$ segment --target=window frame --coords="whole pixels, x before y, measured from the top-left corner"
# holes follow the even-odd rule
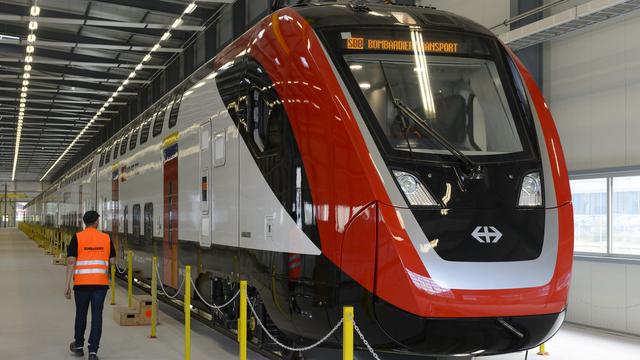
[[[137,243],[140,241],[141,233],[141,208],[140,204],[134,204],[132,208],[132,235],[135,242]]]
[[[155,116],[152,128],[152,134],[153,138],[160,136],[162,134],[164,126],[164,119],[166,116],[166,112],[168,105],[168,101],[164,102],[158,106],[157,111],[157,115]],[[161,124],[159,125],[156,124]]]
[[[184,93],[184,89],[179,89],[173,97],[171,109],[169,113],[168,128],[170,129],[176,126],[177,124],[180,107],[183,99]]]
[[[140,143],[140,145],[145,144],[149,139],[150,131],[152,124],[152,123],[155,118],[153,115],[156,112],[154,111],[152,115],[145,120],[142,122],[139,139]]]
[[[105,149],[105,158],[104,165],[106,165],[110,162],[111,158],[112,143]]]
[[[120,156],[124,156],[126,154],[128,146],[128,144],[130,140],[131,133],[130,133],[125,137],[123,139],[120,145],[119,154]]]
[[[119,151],[121,140],[122,139],[119,139],[115,141],[113,148],[113,152],[112,157],[114,161],[117,160],[117,159],[119,155]]]
[[[148,202],[144,204],[142,219],[142,226],[143,242],[153,243],[153,235],[154,217],[153,219],[154,213],[154,209],[153,202]],[[147,223],[147,217],[149,220]],[[146,231],[149,230],[149,232]]]
[[[579,260],[591,260],[607,262],[634,263],[640,263],[640,255],[634,254],[613,252],[613,227],[612,223],[613,217],[613,187],[614,179],[619,178],[640,176],[640,167],[634,167],[632,168],[622,168],[610,169],[599,171],[577,171],[569,174],[569,180],[583,180],[606,179],[606,201],[607,207],[606,212],[606,252],[598,252],[574,251],[574,257]],[[574,235],[574,248],[575,246],[575,233]]]
[[[140,127],[135,127],[132,131],[130,135],[129,142],[129,151],[133,151],[136,147],[138,140],[140,131]]]

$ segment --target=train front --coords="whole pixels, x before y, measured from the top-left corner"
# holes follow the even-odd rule
[[[375,276],[371,278],[372,307],[376,324],[390,339],[388,349],[435,355],[486,355],[530,349],[550,338],[563,322],[570,280],[573,240],[573,224],[567,173],[556,127],[536,84],[519,61],[489,32],[448,15],[431,11],[380,12],[372,16],[387,16],[397,23],[394,27],[334,26],[320,31],[344,90],[384,189],[375,205],[353,218],[347,230],[347,239],[365,235],[368,222],[375,218],[376,249],[364,244],[342,246],[342,269],[361,284],[367,284],[366,268],[373,265]]]

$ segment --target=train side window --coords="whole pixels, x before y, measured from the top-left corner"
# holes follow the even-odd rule
[[[144,122],[141,129],[140,138],[140,144],[143,144],[147,142],[149,135],[151,124],[153,117],[151,117],[144,121]]]
[[[118,156],[120,141],[121,140],[117,140],[115,143],[113,150],[113,159],[116,160]]]
[[[109,146],[105,151],[105,160],[104,165],[107,165],[110,161],[111,149]]]
[[[279,103],[276,99],[268,94],[261,91],[257,88],[253,88],[249,97],[248,116],[248,121],[252,139],[254,143],[261,153],[266,153],[277,149],[280,144],[280,138],[282,118]]]
[[[120,155],[124,155],[125,154],[127,149],[127,145],[129,141],[129,137],[132,135],[130,133],[129,136],[126,137],[122,140],[120,148]]]
[[[162,132],[165,115],[167,106],[167,103],[162,103],[158,109],[158,114],[155,119],[153,126],[153,137],[155,137],[161,134]]]
[[[123,217],[123,224],[124,222],[123,230],[124,230],[123,232],[125,236],[125,239],[128,234],[128,205],[126,205],[124,206]]]
[[[139,132],[139,127],[133,130],[130,137],[129,145],[129,149],[130,151],[135,149],[137,143]]]
[[[177,123],[179,110],[180,106],[183,96],[184,92],[179,92],[181,93],[176,94],[170,113],[169,120],[169,125],[168,123],[169,128],[173,128]]]
[[[140,211],[141,209],[139,204],[134,204],[132,210],[132,232],[134,241],[137,242],[140,240],[140,224],[141,226],[140,217]]]
[[[153,236],[153,203],[146,203],[144,206],[144,242],[152,242]]]

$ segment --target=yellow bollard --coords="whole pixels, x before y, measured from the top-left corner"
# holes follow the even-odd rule
[[[190,360],[190,326],[191,304],[191,268],[188,264],[185,268],[185,276],[184,280],[185,284],[184,302],[185,322],[185,360]]]
[[[353,352],[354,345],[353,334],[354,326],[353,328],[354,311],[353,307],[349,306],[345,306],[343,309],[343,320],[344,318],[343,327],[343,360],[353,360]]]
[[[539,346],[539,353],[538,351],[537,355],[544,356],[549,356],[549,354],[546,350],[545,352],[545,345],[544,343]]]
[[[127,252],[128,266],[128,308],[132,309],[132,283],[133,279],[132,260],[132,251],[130,250]]]
[[[246,360],[247,356],[247,281],[243,279],[240,283],[240,317],[238,325],[239,345],[239,360]]]
[[[111,300],[110,305],[114,305],[116,304],[115,299],[115,264],[111,264],[111,288],[110,287],[111,293]]]
[[[151,286],[152,306],[151,329],[150,338],[156,338],[157,308],[157,279],[156,275],[157,263],[157,257],[154,255],[152,263],[152,277]]]

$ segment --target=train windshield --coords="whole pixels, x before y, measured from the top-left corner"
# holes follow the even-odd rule
[[[503,65],[496,55],[497,47],[492,45],[491,40],[473,36],[430,33],[428,39],[423,38],[423,31],[408,31],[379,34],[373,32],[363,36],[342,33],[342,57],[352,78],[355,91],[360,93],[368,105],[369,121],[386,148],[397,155],[409,153],[412,157],[429,159],[435,156],[450,155],[452,147],[474,161],[489,162],[515,158],[510,155],[519,154],[518,159],[528,155],[528,143],[521,114],[514,104],[514,87],[504,85],[512,80],[505,72],[509,67]],[[407,109],[418,117],[407,116]],[[447,142],[436,139],[438,135]]]

